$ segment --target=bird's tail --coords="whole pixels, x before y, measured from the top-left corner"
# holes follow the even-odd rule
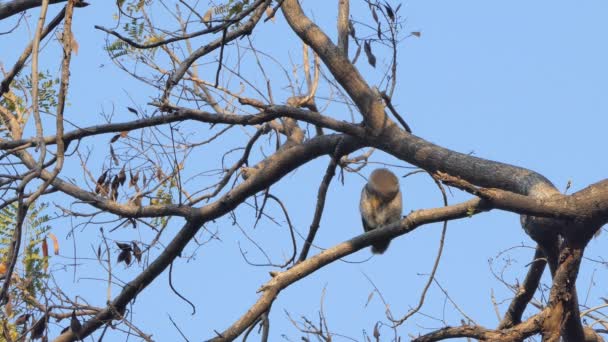
[[[378,242],[372,245],[371,250],[373,254],[382,254],[386,251],[389,246],[390,242],[390,240],[388,240],[384,241]]]

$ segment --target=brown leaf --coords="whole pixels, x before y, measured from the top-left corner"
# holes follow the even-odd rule
[[[211,23],[210,22],[212,19],[212,10],[211,8],[203,15],[202,22],[209,28],[211,27]]]
[[[138,111],[135,109],[131,107],[127,107],[127,110],[132,113],[136,115],[138,115]]]
[[[117,179],[120,184],[120,185],[124,185],[124,184],[126,180],[126,174],[124,166],[123,167],[119,173],[117,177]]]
[[[373,53],[371,49],[371,45],[368,39],[364,43],[364,50],[366,54],[368,61],[368,62],[371,66],[375,68],[376,62],[376,58]]]
[[[124,261],[127,266],[129,266],[131,262],[132,258],[130,248],[129,250],[125,249],[123,249],[120,253],[117,260],[118,263]]]
[[[102,174],[97,180],[96,184],[95,193],[98,194],[103,190],[103,185],[105,181],[109,170],[104,171]]]
[[[12,296],[8,295],[7,297],[7,301],[4,307],[5,313],[7,317],[9,317],[13,315],[13,311]]]
[[[379,328],[379,322],[376,322],[375,327],[374,325],[373,335],[378,342],[379,340],[380,335]]]
[[[110,147],[110,151],[111,157],[117,167],[119,165],[119,161],[115,154],[114,150],[111,144]]]
[[[395,17],[392,9],[390,5],[386,2],[384,5],[385,9],[387,13],[387,15],[391,21],[395,21]]]
[[[135,175],[132,174],[130,170],[130,180],[129,187],[137,186],[137,183],[139,179],[139,171],[137,171]]]
[[[137,241],[132,241],[132,247],[133,253],[139,264],[139,262],[141,262],[142,251],[141,250],[138,246],[136,242]]]
[[[73,32],[71,32],[71,40],[70,42],[71,48],[75,55],[78,55],[79,45],[77,41],[74,36]]]
[[[57,237],[52,233],[48,233],[48,235],[52,240],[53,242],[54,254],[57,255],[59,254],[59,245]]]
[[[46,238],[45,237],[42,241],[42,251],[43,257],[48,257],[48,246]]]
[[[372,16],[375,22],[377,23],[379,22],[377,14],[374,8],[371,8]]]
[[[129,131],[121,131],[120,133],[120,137],[122,138],[126,138],[128,135]]]
[[[156,170],[156,177],[158,181],[162,181],[163,177],[164,179],[164,174],[161,168],[159,166]]]
[[[111,138],[110,143],[113,143],[117,141],[121,136],[120,134],[117,134],[115,135]]]
[[[127,243],[125,243],[115,242],[118,247],[122,250],[131,250],[131,245]]]
[[[410,35],[416,36],[414,37],[420,38],[421,36],[421,32],[419,31],[414,31],[410,33],[412,34]]]
[[[269,6],[268,6],[265,11],[265,13],[267,17],[267,18],[271,16],[273,12],[273,9]],[[272,16],[270,20],[273,22],[275,22],[275,16]]]
[[[0,265],[0,275],[1,275],[5,274],[7,270],[7,266],[5,262],[1,262]]]

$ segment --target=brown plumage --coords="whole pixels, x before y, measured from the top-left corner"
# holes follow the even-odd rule
[[[392,223],[401,219],[402,209],[402,195],[400,190],[398,178],[388,169],[381,168],[373,171],[369,178],[368,182],[362,189],[360,204],[360,210],[362,218],[363,227],[366,232],[388,224]],[[373,254],[381,254],[385,252],[390,243],[390,239],[387,239],[373,244],[371,249]]]

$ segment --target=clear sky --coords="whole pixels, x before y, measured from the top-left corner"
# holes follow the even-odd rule
[[[571,180],[573,192],[608,176],[605,133],[608,125],[608,48],[606,44],[608,1],[433,1],[411,0],[403,3],[399,13],[407,19],[402,32],[421,31],[421,38],[408,38],[399,45],[399,76],[394,102],[416,135],[450,149],[535,170],[548,178],[561,190]],[[441,225],[429,225],[393,241],[386,255],[372,257],[368,249],[328,266],[283,291],[271,309],[271,341],[299,340],[301,334],[289,323],[286,312],[299,321],[303,315],[317,323],[321,299],[325,287],[324,308],[330,331],[363,341],[363,331],[372,332],[376,320],[385,321],[384,306],[377,294],[365,305],[375,285],[398,318],[416,304],[436,254]],[[254,260],[264,260],[242,233],[227,217],[207,226],[221,238],[199,248],[190,244],[184,254],[194,258],[177,262],[174,268],[174,286],[198,307],[196,315],[190,315],[190,307],[169,290],[166,272],[137,298],[133,311],[133,322],[158,341],[180,341],[179,335],[168,319],[170,314],[191,341],[198,341],[226,328],[246,311],[257,298],[256,289],[268,279],[269,268],[248,266],[239,252],[239,246]],[[460,309],[479,324],[492,328],[498,323],[492,303],[492,292],[503,314],[512,293],[491,274],[489,259],[497,273],[504,271],[506,281],[522,280],[533,253],[533,244],[519,226],[519,218],[511,213],[492,212],[450,223],[437,280]],[[92,5],[76,12],[74,30],[80,49],[73,62],[68,119],[82,127],[101,121],[99,113],[115,111],[114,122],[134,119],[124,110],[128,106],[143,108],[160,94],[117,69],[103,50],[105,35],[92,27],[96,24],[112,28],[115,9],[110,3],[91,1]],[[62,256],[53,259],[57,279],[72,296],[80,295],[100,307],[106,302],[105,282],[100,268],[83,260],[76,269],[68,265],[75,252],[80,257],[93,257],[99,236],[97,228],[76,229],[76,236],[82,239],[74,251],[67,226],[58,222],[53,231],[62,241]],[[365,179],[355,174],[347,174],[343,185],[335,179],[331,186],[317,244],[326,248],[362,232],[357,201]],[[323,157],[286,176],[272,191],[283,199],[298,231],[305,235],[313,216],[317,189],[328,161]],[[288,28],[280,12],[275,23],[260,24],[251,37],[254,44],[289,65],[289,58],[301,58],[300,40]],[[291,252],[285,223],[280,228],[263,221],[254,230],[251,209],[239,208],[242,229],[260,240],[277,260]],[[417,175],[401,180],[404,197],[404,214],[417,209],[441,206],[441,196],[427,176]],[[591,305],[608,296],[604,285],[608,280],[604,266],[586,260],[579,279],[580,302]],[[458,325],[462,317],[437,286],[432,286],[421,313]],[[318,21],[331,37],[335,37],[336,2],[306,0],[302,2],[307,14]],[[7,69],[30,36],[25,25],[16,34],[0,36],[3,66]],[[442,322],[420,315],[410,319],[399,331],[403,338],[443,326]],[[595,260],[605,254],[606,233],[591,242],[586,255]],[[360,59],[357,65],[370,84],[377,84],[383,75]],[[353,18],[362,21],[372,21],[366,7],[353,0]],[[57,71],[60,62],[53,49],[48,49],[44,66]],[[140,271],[137,267],[125,268],[117,264],[121,279],[128,281]],[[372,161],[411,166],[376,151]],[[137,238],[137,233],[126,229],[111,237],[128,240]],[[279,79],[277,89],[286,82],[278,68],[269,67],[271,78]],[[468,197],[452,189],[449,202],[456,203]],[[75,161],[65,175],[83,178]],[[107,137],[92,151],[105,157]],[[347,118],[342,106],[324,114]],[[29,30],[33,30],[38,11],[30,11]],[[164,241],[181,227],[176,219]],[[389,328],[381,328],[382,340],[389,340]],[[216,65],[212,63],[201,72],[213,73]],[[405,175],[410,170],[394,167],[396,174]],[[204,13],[208,3],[202,0],[197,7]],[[209,135],[205,125],[200,125],[202,138]],[[200,162],[215,165],[212,158],[206,157]],[[384,66],[389,60],[383,54],[379,63]],[[51,8],[51,17],[60,8],[57,4]],[[373,167],[366,167],[361,174],[367,176]],[[279,208],[271,209],[281,221]],[[1,32],[10,26],[0,22]],[[213,55],[200,63],[214,61]]]

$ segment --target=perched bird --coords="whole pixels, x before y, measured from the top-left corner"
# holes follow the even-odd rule
[[[82,326],[75,313],[75,311],[74,309],[71,316],[70,327],[70,328],[72,331],[76,336],[79,341],[80,339],[80,335],[82,331]]]
[[[370,176],[367,184],[363,187],[360,202],[360,210],[362,218],[363,227],[366,232],[388,224],[392,223],[401,219],[402,209],[402,195],[400,189],[398,178],[389,169],[381,168],[373,171]],[[372,253],[377,254],[383,254],[389,246],[390,238],[373,244],[371,248]]]

